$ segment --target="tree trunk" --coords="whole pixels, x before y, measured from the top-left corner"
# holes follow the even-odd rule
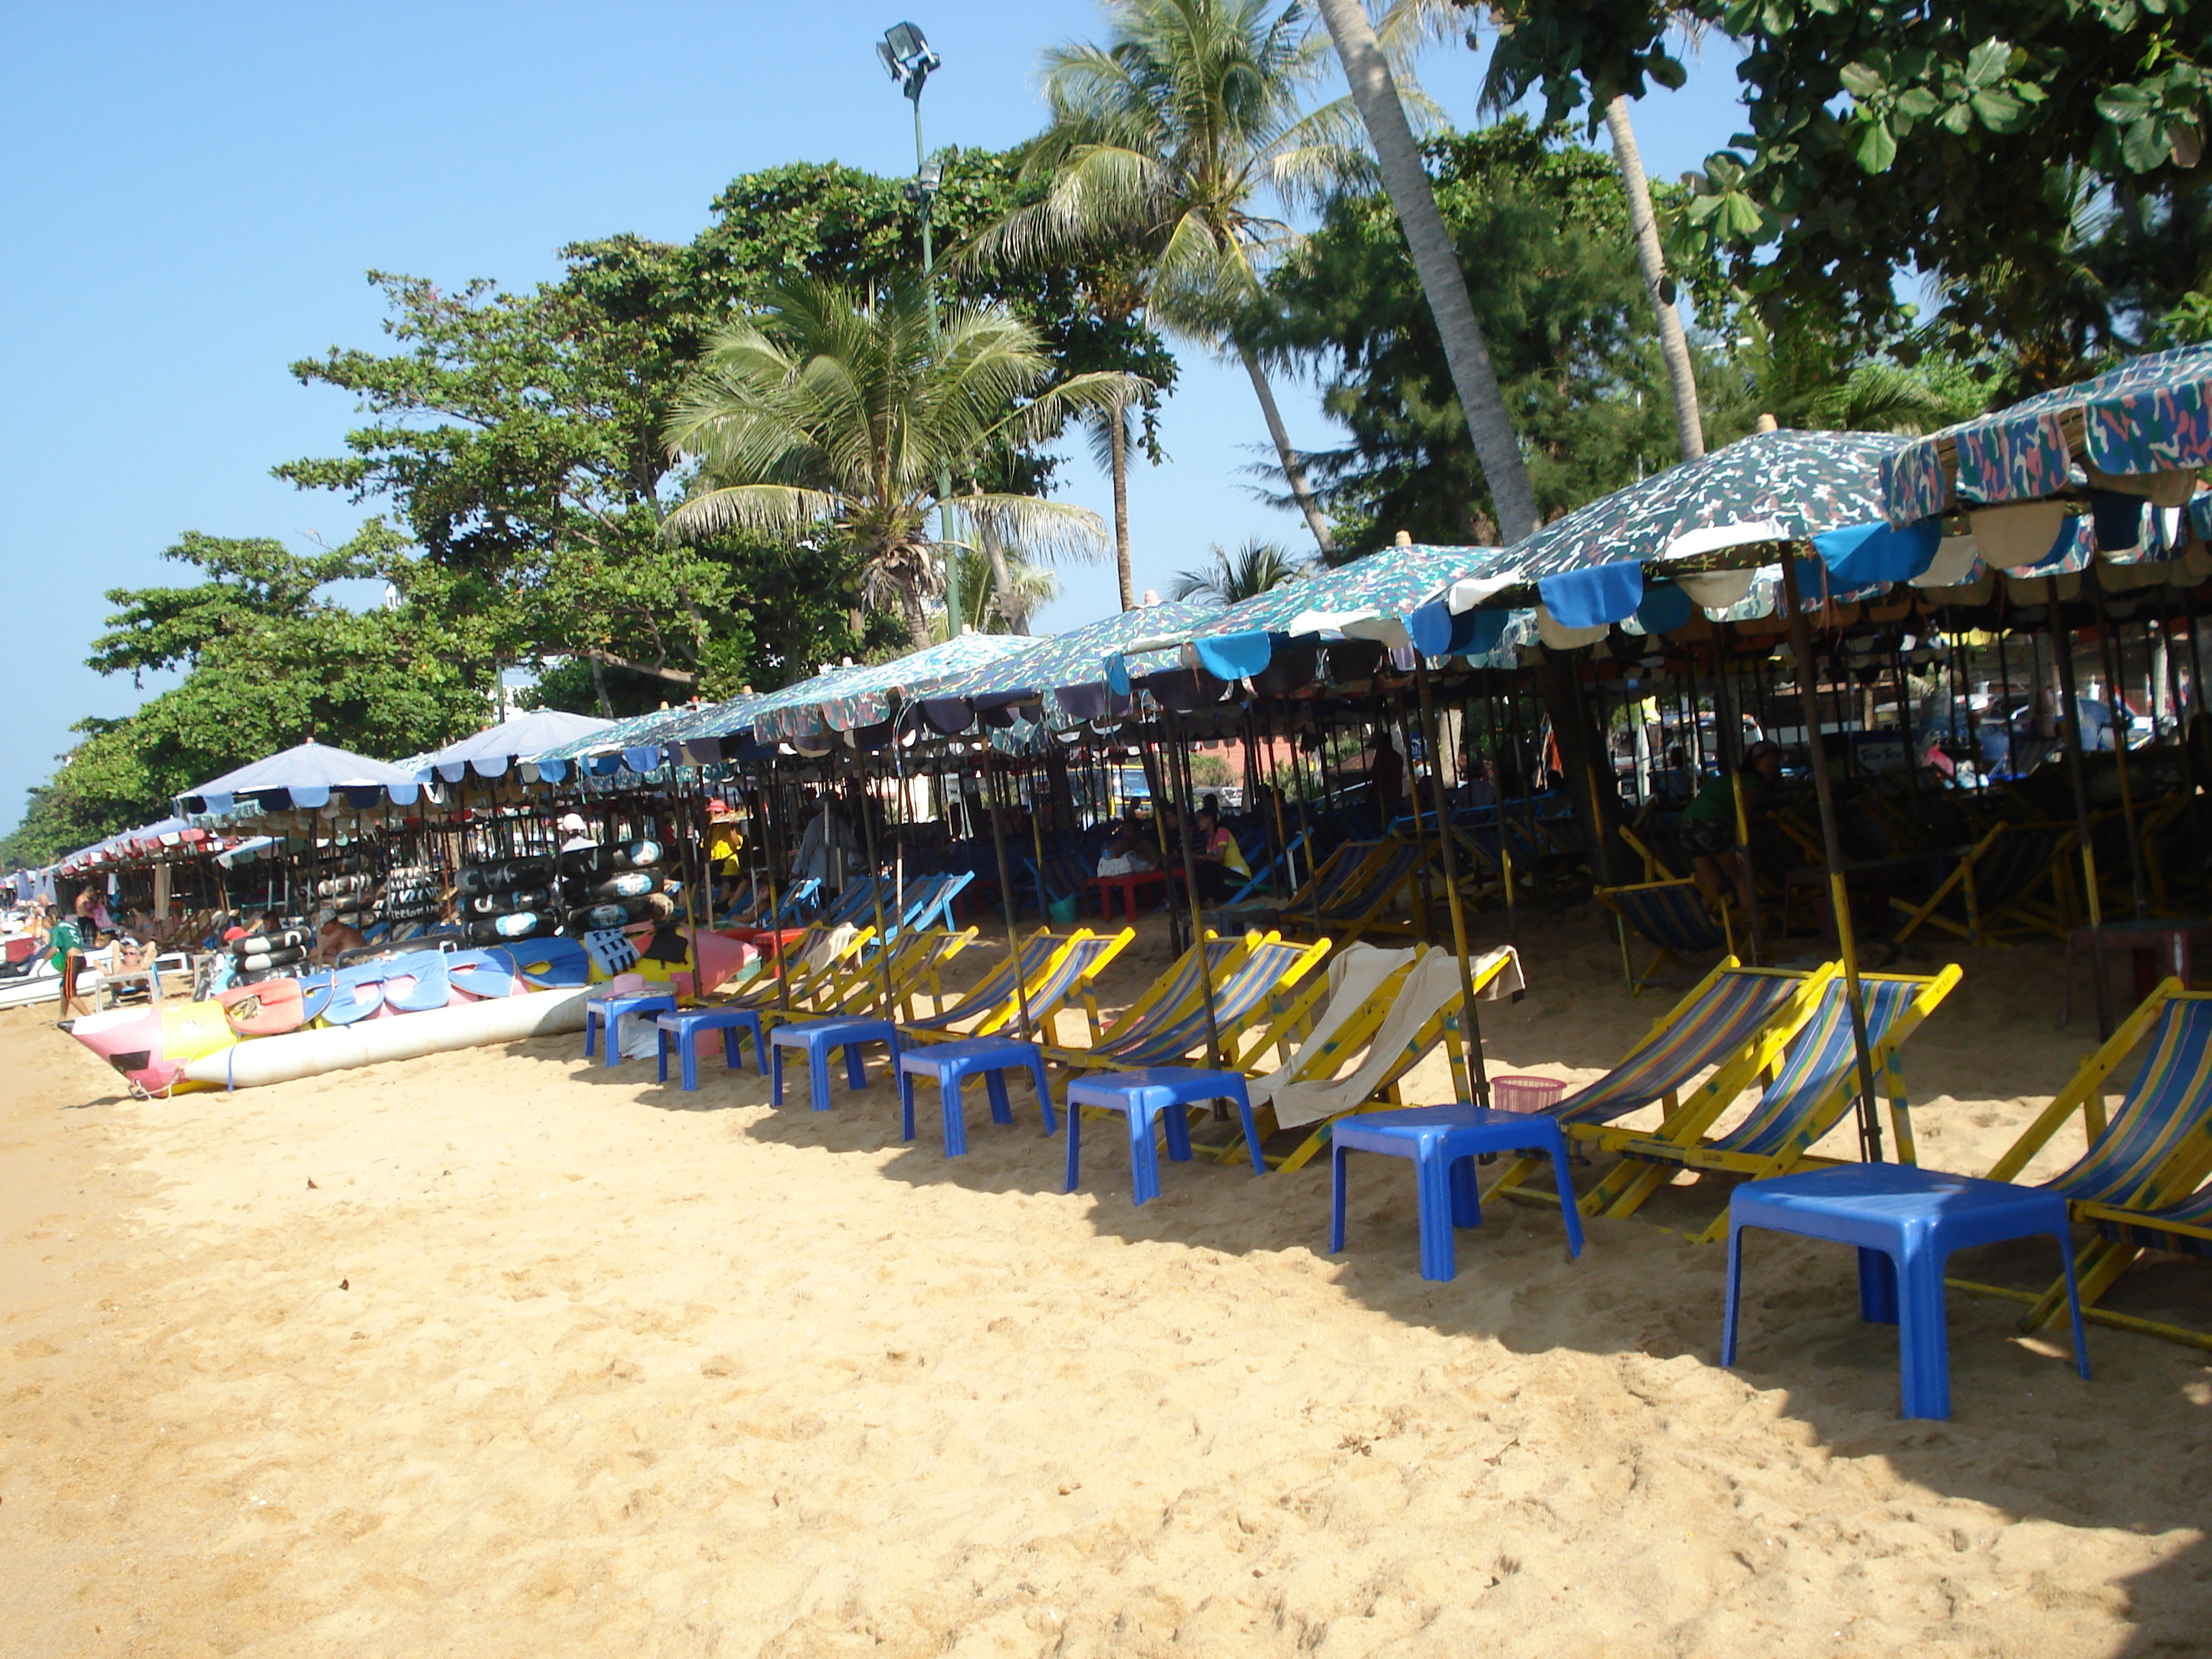
[[[1534,672],[1536,685],[1559,745],[1563,786],[1576,821],[1590,850],[1590,868],[1594,880],[1607,885],[1618,879],[1615,833],[1624,817],[1618,784],[1603,738],[1584,696],[1578,694],[1579,653],[1547,650]]]
[[[603,660],[595,653],[589,656],[592,678],[600,717],[604,719],[613,719],[613,712],[606,687]]]
[[[933,642],[926,609],[918,589],[909,581],[899,581],[897,589],[901,607],[908,623],[913,648],[917,651],[927,648]],[[950,628],[948,638],[957,636],[959,628],[957,618],[948,617]]]
[[[1126,611],[1135,607],[1129,540],[1127,504],[1127,429],[1126,411],[1117,408],[1112,411],[1109,437],[1117,571],[1121,609]]]
[[[992,571],[995,603],[1012,633],[1026,635],[1029,631],[1024,598],[1017,592],[1001,544],[992,527],[980,520],[971,519]]]
[[[1318,0],[1379,162],[1381,174],[1397,215],[1437,329],[1477,457],[1498,513],[1502,536],[1510,544],[1539,526],[1539,509],[1455,251],[1386,61],[1360,0]]]
[[[1255,356],[1239,342],[1236,348],[1252,380],[1270,435],[1278,451],[1288,485],[1326,560],[1334,555],[1337,546],[1309,486],[1303,465],[1291,446],[1266,372]]]
[[[1656,313],[1660,345],[1673,393],[1681,459],[1686,462],[1705,454],[1700,406],[1692,361],[1678,308],[1667,295],[1668,278],[1649,187],[1632,124],[1627,98],[1621,94],[1607,106],[1606,118],[1626,198],[1632,232],[1644,281]]]

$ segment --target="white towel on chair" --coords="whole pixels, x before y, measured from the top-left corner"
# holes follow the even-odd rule
[[[1314,1015],[1310,1030],[1285,1066],[1249,1085],[1249,1097],[1255,1109],[1288,1085],[1298,1065],[1298,1056],[1330,1040],[1393,975],[1416,961],[1419,948],[1389,949],[1356,942],[1339,951],[1328,964],[1328,994]]]
[[[1370,1098],[1423,1024],[1461,994],[1458,960],[1449,950],[1425,947],[1391,1001],[1389,1011],[1356,1070],[1344,1079],[1281,1081],[1297,1063],[1251,1086],[1254,1105],[1261,1103],[1262,1089],[1273,1102],[1279,1128],[1300,1127],[1355,1108]],[[1509,945],[1483,955],[1472,964],[1472,976],[1478,981],[1500,958],[1510,958],[1480,994],[1486,1000],[1509,995],[1525,988],[1516,953]]]

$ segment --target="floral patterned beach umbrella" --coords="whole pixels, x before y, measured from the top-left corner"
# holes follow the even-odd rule
[[[933,728],[948,736],[966,730],[977,720],[1021,707],[1042,715],[1046,725],[1065,725],[1073,718],[1089,718],[1088,705],[1097,699],[1082,695],[1102,683],[1104,659],[1131,643],[1192,629],[1222,613],[1218,609],[1175,602],[1158,602],[1117,612],[1061,634],[1036,641],[1036,648],[908,688]]]
[[[1882,496],[1892,523],[1911,522],[1959,507],[1991,507],[2043,501],[2091,491],[2135,495],[2170,509],[2185,507],[2195,493],[2197,471],[2212,464],[2212,343],[2146,355],[2089,380],[2033,397],[1908,444],[1883,467]]]
[[[661,709],[621,720],[549,747],[531,758],[530,765],[542,782],[560,783],[573,771],[586,776],[608,776],[624,769],[641,775],[652,773],[668,763],[665,743],[669,731],[696,711],[689,706]]]
[[[1740,602],[1752,571],[1792,544],[1813,544],[1832,577],[1816,585],[1856,586],[1910,579],[1932,560],[1939,538],[1932,520],[1895,529],[1885,519],[1881,489],[1882,463],[1908,441],[1897,436],[1860,433],[1780,431],[1756,434],[1613,492],[1546,526],[1512,547],[1449,577],[1412,617],[1409,628],[1417,647],[1431,655],[1484,651],[1490,623],[1469,624],[1460,620],[1480,609],[1543,604],[1542,620],[1555,644],[1639,614],[1649,577],[1663,577],[1698,605],[1717,610]]]
[[[1034,636],[968,633],[885,663],[841,668],[763,697],[753,714],[754,735],[762,742],[805,740],[833,731],[848,731],[878,724],[889,719],[895,695],[963,671],[1036,650],[1046,642]]]

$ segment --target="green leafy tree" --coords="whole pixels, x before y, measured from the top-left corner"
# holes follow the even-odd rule
[[[166,814],[170,798],[226,771],[309,738],[386,758],[419,752],[480,726],[489,713],[484,696],[457,669],[452,639],[404,603],[356,612],[324,592],[333,582],[386,576],[398,553],[398,538],[375,520],[344,547],[301,556],[272,540],[185,534],[164,556],[202,573],[190,586],[111,591],[107,629],[94,641],[88,665],[106,675],[181,674],[183,678],[124,720],[79,722],[80,740],[33,801],[10,854],[40,863],[105,836]]]
[[[1665,372],[1652,343],[1650,301],[1633,258],[1628,213],[1614,165],[1595,150],[1559,144],[1517,118],[1475,133],[1442,136],[1424,148],[1436,198],[1460,258],[1487,275],[1471,292],[1542,516],[1547,520],[1672,461],[1676,450]],[[1268,289],[1276,312],[1263,339],[1269,351],[1312,365],[1322,379],[1324,409],[1347,431],[1346,443],[1315,459],[1350,552],[1372,550],[1402,529],[1422,541],[1492,543],[1501,539],[1484,471],[1476,465],[1436,326],[1387,200],[1347,193],[1333,200],[1304,246],[1273,275]],[[1726,393],[1721,368],[1704,362],[1717,439],[1747,430],[1753,414]],[[1728,288],[1710,258],[1682,272],[1713,319],[1726,315]]]
[[[853,546],[871,597],[888,596],[905,617],[916,649],[930,642],[923,601],[939,589],[941,550],[926,532],[943,475],[969,473],[997,447],[1054,430],[1073,413],[1126,404],[1127,376],[1102,373],[1059,379],[1036,331],[1000,308],[954,307],[933,319],[919,284],[900,283],[867,301],[836,283],[805,279],[775,293],[759,317],[715,338],[665,428],[668,445],[699,459],[699,486],[669,520],[672,537],[708,539],[735,532],[792,540],[826,529]],[[976,489],[948,498],[958,519],[1031,559],[1104,553],[1106,529],[1095,513],[1033,495]]]
[[[1879,344],[1899,325],[1896,273],[1912,269],[1943,276],[1949,320],[1984,335],[2032,335],[2042,301],[2034,279],[2065,240],[2069,217],[2052,198],[2053,175],[2081,168],[2119,199],[2180,202],[2203,156],[2212,4],[2204,0],[1962,0],[1942,7],[1898,0],[1703,0],[1684,8],[1644,0],[1573,0],[1573,4],[1492,6],[1505,25],[1492,62],[1510,96],[1540,86],[1554,120],[1589,99],[1595,112],[1617,95],[1641,96],[1648,82],[1676,88],[1684,72],[1666,48],[1668,30],[1683,12],[1721,27],[1745,49],[1737,73],[1749,96],[1751,131],[1738,147],[1709,158],[1689,218],[1732,249],[1735,272],[1775,326],[1807,313]]]

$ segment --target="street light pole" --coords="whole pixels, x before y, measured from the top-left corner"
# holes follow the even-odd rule
[[[936,332],[938,310],[933,278],[932,206],[941,181],[941,170],[927,163],[920,102],[928,76],[942,64],[915,25],[902,22],[887,30],[877,49],[878,58],[913,105],[916,151],[916,174],[908,191],[919,208],[925,293],[933,342]],[[939,468],[939,542],[945,556],[947,638],[956,637],[961,632],[958,557],[947,503],[951,490],[948,465]]]

